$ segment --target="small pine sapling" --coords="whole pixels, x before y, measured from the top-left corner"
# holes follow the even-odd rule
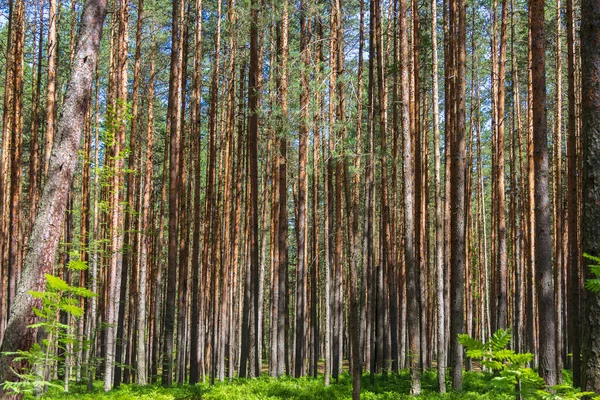
[[[96,297],[95,293],[83,287],[72,286],[57,276],[46,274],[46,291],[41,292],[29,291],[30,295],[41,301],[41,308],[33,307],[34,312],[38,319],[36,323],[29,325],[28,328],[42,330],[44,337],[39,343],[35,343],[29,350],[22,350],[5,354],[15,356],[14,360],[26,365],[22,372],[12,371],[20,378],[14,382],[8,381],[3,384],[4,390],[8,390],[18,393],[34,393],[38,396],[43,388],[52,387],[61,388],[63,386],[50,382],[50,371],[59,365],[68,349],[74,349],[74,354],[82,343],[78,343],[77,337],[74,333],[74,326],[60,322],[60,313],[63,312],[75,318],[79,318],[84,315],[84,311],[79,305],[79,298]],[[69,270],[82,271],[88,267],[83,260],[75,259],[66,264]],[[63,356],[58,356],[58,350],[63,351]]]

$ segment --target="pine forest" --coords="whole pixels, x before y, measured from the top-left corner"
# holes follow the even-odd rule
[[[408,399],[600,399],[600,1],[587,0],[0,0],[0,399]]]

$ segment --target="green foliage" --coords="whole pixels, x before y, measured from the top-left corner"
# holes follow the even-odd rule
[[[133,385],[123,385],[107,393],[103,391],[102,381],[95,381],[92,392],[86,392],[86,385],[71,385],[69,394],[53,388],[42,398],[47,399],[109,400],[154,400],[194,400],[198,399],[209,400],[275,400],[279,399],[302,400],[316,399],[343,400],[352,399],[352,377],[347,374],[342,374],[337,381],[333,380],[329,386],[324,386],[323,374],[316,378],[309,377],[299,378],[286,377],[276,378],[265,376],[255,379],[242,379],[236,378],[231,381],[217,382],[213,385],[204,383],[193,386],[186,385],[167,388],[157,385],[141,386]],[[442,400],[469,399],[474,400],[509,400],[511,395],[490,392],[490,376],[476,372],[464,372],[464,391],[441,394],[437,392],[437,376],[434,369],[422,373],[422,393],[417,399]],[[363,375],[361,382],[361,399],[374,400],[395,400],[410,399],[410,375],[406,369],[397,374],[379,374],[374,376],[372,382],[368,374]]]
[[[539,376],[538,372],[527,366],[533,359],[533,353],[517,353],[513,350],[505,348],[510,344],[511,336],[510,330],[499,329],[485,344],[465,334],[459,335],[459,342],[467,349],[466,356],[478,361],[492,372],[490,383],[495,393],[512,394],[526,399],[563,400],[577,399],[587,395],[593,395],[593,393],[583,392],[567,383],[547,388],[543,379]]]
[[[592,292],[596,293],[600,292],[600,258],[593,256],[589,254],[585,254],[583,256],[595,264],[589,266],[590,270],[597,278],[588,279],[585,284],[586,289]]]
[[[527,353],[516,353],[512,350],[506,348],[510,342],[512,336],[509,330],[504,330],[500,329],[485,343],[472,338],[465,334],[459,335],[459,341],[466,349],[467,357],[480,361],[482,365],[492,371],[495,375],[491,381],[492,386],[497,390],[504,393],[515,392],[529,398],[542,388],[544,383],[537,373],[526,365],[533,360],[533,354]]]
[[[62,388],[61,386],[47,380],[48,371],[63,359],[57,355],[57,349],[62,350],[65,355],[69,347],[73,347],[73,351],[77,352],[82,344],[78,342],[71,325],[60,323],[60,312],[65,313],[75,318],[83,317],[84,311],[79,305],[80,298],[89,298],[97,295],[91,291],[82,287],[72,286],[59,277],[46,274],[46,291],[41,292],[35,291],[29,291],[30,295],[41,301],[41,308],[33,307],[33,311],[38,318],[38,322],[31,324],[28,328],[42,330],[46,337],[39,343],[35,343],[29,350],[4,353],[13,357],[15,361],[23,363],[24,367],[22,371],[12,371],[20,378],[15,382],[3,382],[4,389],[23,394],[30,394],[41,388],[46,387]],[[87,268],[86,262],[76,258],[67,264],[67,268],[77,271],[81,271]]]
[[[107,393],[103,392],[103,381],[95,381],[91,392],[87,391],[86,385],[70,385],[70,393],[65,393],[58,387],[50,389],[43,399],[53,400],[66,399],[91,400],[194,400],[198,399],[209,400],[311,400],[344,400],[352,398],[352,377],[346,373],[326,387],[322,375],[315,378],[309,377],[297,378],[287,377],[275,378],[264,375],[256,379],[245,379],[235,378],[231,381],[217,382],[212,386],[206,382],[194,386],[186,385],[165,388],[159,384],[143,386],[123,384]],[[508,400],[514,398],[514,392],[497,390],[492,383],[494,375],[487,373],[464,371],[463,390],[459,392],[450,391],[445,394],[440,394],[437,389],[437,371],[428,369],[422,373],[422,393],[416,399],[439,400]],[[413,399],[410,395],[410,375],[408,370],[403,370],[396,374],[379,374],[374,376],[372,381],[369,374],[365,373],[361,380],[361,399],[372,400],[394,400]],[[554,387],[555,393],[540,391],[529,396],[524,396],[523,399],[579,399],[583,394],[571,388],[569,384]]]

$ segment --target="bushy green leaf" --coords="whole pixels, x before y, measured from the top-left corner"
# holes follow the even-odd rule
[[[585,288],[590,291],[595,293],[600,292],[600,279],[587,279],[585,283]]]
[[[82,287],[72,287],[70,291],[72,293],[75,295],[80,296],[86,298],[97,297],[97,294],[90,290]]]
[[[80,259],[71,259],[67,265],[68,270],[79,271],[83,271],[87,269],[88,267],[87,262]]]
[[[484,346],[484,344],[480,341],[473,338],[466,334],[460,334],[458,335],[459,339],[459,343],[463,346],[469,351],[479,350],[483,350]]]
[[[84,312],[83,308],[70,304],[61,304],[60,309],[65,312],[75,317],[79,317],[83,316]]]
[[[53,289],[59,291],[68,291],[71,287],[69,284],[60,278],[49,274],[45,274],[48,287],[48,288]]]
[[[512,336],[509,330],[500,329],[493,334],[489,342],[493,351],[498,351],[504,349],[510,342]]]

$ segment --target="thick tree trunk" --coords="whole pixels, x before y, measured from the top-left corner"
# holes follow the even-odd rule
[[[80,29],[81,33],[76,49],[75,58],[63,107],[63,111],[58,126],[57,135],[50,158],[47,180],[40,201],[40,208],[30,237],[22,275],[1,348],[5,352],[29,349],[35,340],[35,330],[26,328],[36,320],[32,307],[40,307],[39,300],[35,300],[28,292],[33,291],[43,291],[45,286],[44,274],[51,273],[53,267],[67,201],[77,157],[81,134],[84,126],[86,113],[90,103],[92,84],[106,9],[106,0],[88,0],[84,7]],[[7,355],[0,358],[0,381],[13,380],[17,377],[11,372],[11,368],[20,368]]]
[[[581,29],[581,65],[582,105],[581,114],[583,146],[583,199],[583,223],[582,236],[584,253],[600,258],[600,98],[600,3],[592,0],[583,0],[581,7],[582,18]],[[583,355],[581,377],[582,389],[593,392],[600,393],[600,293],[593,293],[588,290],[584,292],[584,330],[582,351]],[[588,266],[592,263],[587,260],[584,277],[589,278],[594,277]]]
[[[534,140],[533,144],[535,183],[534,187],[535,207],[535,257],[537,293],[539,302],[538,320],[539,326],[539,370],[547,385],[552,386],[557,383],[556,368],[556,363],[554,295],[552,275],[552,255],[550,249],[552,248],[550,216],[551,216],[549,193],[546,105],[545,52],[544,2],[539,0],[530,0],[532,46],[533,132]]]

